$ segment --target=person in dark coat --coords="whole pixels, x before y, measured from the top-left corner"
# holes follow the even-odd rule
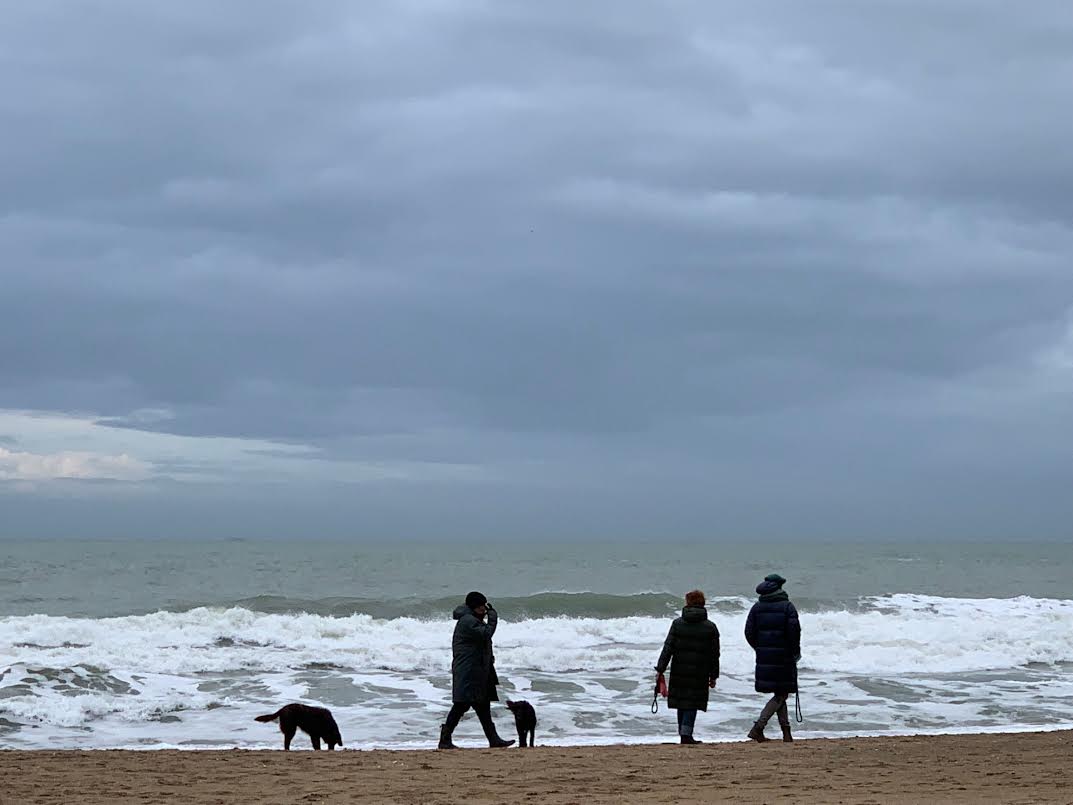
[[[798,612],[782,588],[786,580],[777,574],[770,574],[755,589],[760,598],[750,609],[745,628],[745,638],[756,654],[755,691],[773,694],[748,734],[750,739],[760,742],[768,740],[763,731],[772,715],[777,713],[784,741],[791,742],[792,738],[786,702],[789,695],[798,691],[797,666],[801,654],[800,645],[801,630]]]
[[[681,616],[672,622],[656,668],[658,673],[664,673],[670,664],[670,674],[668,688],[668,707],[677,710],[678,730],[682,744],[700,744],[693,736],[697,711],[707,711],[710,688],[714,688],[719,675],[720,635],[716,625],[708,619],[704,593],[697,589],[687,593]]]
[[[491,713],[490,702],[499,700],[496,688],[499,682],[495,671],[492,641],[498,622],[497,612],[482,593],[474,591],[468,594],[464,604],[454,609],[453,616],[456,622],[452,642],[452,694],[453,706],[441,728],[438,749],[456,749],[451,739],[454,730],[463,716],[471,707],[477,714],[490,747],[497,748],[511,746],[515,740],[504,740],[497,733]]]

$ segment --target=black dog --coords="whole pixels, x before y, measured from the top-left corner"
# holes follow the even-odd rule
[[[513,713],[519,740],[519,747],[526,748],[528,735],[528,747],[532,748],[535,744],[535,729],[537,722],[534,708],[527,701],[506,701],[509,710]]]
[[[333,750],[336,745],[342,746],[342,739],[337,725],[330,711],[325,708],[299,704],[290,704],[283,707],[275,713],[256,717],[256,721],[264,723],[279,720],[280,729],[284,736],[284,749],[289,750],[291,742],[298,728],[310,736],[314,750],[320,750],[322,738],[327,745],[328,750]]]

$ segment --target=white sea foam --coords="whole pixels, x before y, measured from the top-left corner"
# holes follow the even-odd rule
[[[0,618],[0,654],[9,663],[0,681],[0,746],[203,745],[276,745],[279,736],[251,719],[289,700],[312,700],[332,707],[351,745],[396,745],[400,734],[412,736],[413,746],[430,742],[449,699],[451,621],[259,613],[240,608],[199,610],[99,619],[34,616]],[[1073,601],[1045,599],[958,599],[913,595],[868,598],[850,611],[803,612],[802,689],[811,726],[821,733],[948,730],[1041,727],[1073,721],[1073,673],[1067,664],[1073,663]],[[650,740],[667,729],[667,716],[650,717],[651,673],[670,619],[637,616],[612,619],[548,617],[502,623],[496,637],[497,667],[510,695],[527,698],[539,707],[542,736],[556,743]],[[738,598],[733,613],[712,612],[722,632],[722,675],[708,720],[713,737],[737,735],[762,701],[752,690],[752,653],[742,636],[748,602]],[[459,735],[475,735],[470,724]]]
[[[1022,597],[1011,599],[954,599],[917,595],[896,595],[869,600],[874,608],[863,612],[825,612],[806,616],[805,654],[807,667],[814,670],[864,674],[891,673],[965,672],[1014,668],[1033,663],[1073,662],[1073,601]]]

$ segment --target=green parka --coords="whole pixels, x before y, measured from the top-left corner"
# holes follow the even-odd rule
[[[720,638],[718,628],[708,619],[706,608],[687,606],[672,623],[657,665],[657,670],[663,673],[670,665],[668,707],[676,709],[693,709],[706,711],[709,697],[709,682],[719,677]]]

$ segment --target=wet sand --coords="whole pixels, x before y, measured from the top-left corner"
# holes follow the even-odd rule
[[[690,803],[694,802],[919,803],[943,802],[1073,803],[1073,732],[819,740],[761,744],[741,743],[684,747],[676,745],[437,751],[194,751],[0,751],[0,801],[3,805],[169,803],[196,805],[336,803],[540,803],[544,805],[607,803]]]

